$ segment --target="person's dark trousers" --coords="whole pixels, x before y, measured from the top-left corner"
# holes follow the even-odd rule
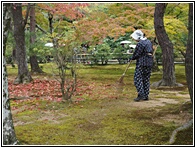
[[[138,97],[140,97],[144,99],[148,99],[149,92],[150,82],[151,70],[153,69],[149,66],[139,66],[137,65],[135,70],[134,79],[134,84],[136,88],[138,93]]]

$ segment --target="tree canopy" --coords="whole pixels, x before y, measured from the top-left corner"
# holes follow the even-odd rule
[[[48,48],[44,48],[44,44],[48,42],[52,42],[52,39],[58,38],[60,44],[66,44],[66,42],[71,42],[67,40],[70,39],[75,42],[74,44],[79,46],[84,43],[88,43],[91,47],[102,43],[106,40],[110,39],[112,44],[117,41],[121,38],[126,36],[127,37],[122,39],[130,39],[129,35],[137,28],[141,29],[146,35],[149,39],[153,39],[155,36],[154,27],[153,23],[154,19],[153,17],[155,5],[154,3],[36,3],[35,7],[36,25],[37,28],[36,33],[36,40],[33,52],[34,51],[38,53],[36,54],[42,56],[42,55],[49,52]],[[165,27],[169,37],[174,45],[174,50],[177,54],[181,53],[185,54],[185,50],[188,33],[187,27],[188,17],[188,3],[169,3],[166,10],[164,20]],[[12,42],[11,39],[8,39],[8,44],[7,48],[11,47]],[[25,13],[26,9],[23,9],[23,16]],[[49,21],[51,19],[52,26],[50,26]],[[30,27],[27,25],[26,30]],[[6,51],[10,53],[10,49]],[[27,47],[27,53],[29,54]]]

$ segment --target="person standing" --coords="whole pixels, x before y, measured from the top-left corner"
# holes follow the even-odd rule
[[[131,56],[130,60],[136,60],[136,66],[134,76],[134,84],[137,90],[138,94],[137,98],[134,99],[134,101],[145,101],[149,100],[148,94],[149,96],[150,80],[151,72],[153,64],[153,49],[151,41],[146,38],[144,34],[141,30],[135,30],[131,35],[131,36],[134,40],[138,42],[136,46],[135,50],[132,57]]]

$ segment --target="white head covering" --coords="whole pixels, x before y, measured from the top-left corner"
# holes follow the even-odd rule
[[[131,35],[132,38],[136,40],[146,40],[148,38],[144,37],[144,33],[140,30],[135,30]]]

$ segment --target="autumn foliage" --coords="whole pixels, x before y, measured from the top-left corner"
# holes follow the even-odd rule
[[[44,99],[54,101],[62,101],[62,95],[60,89],[60,85],[58,81],[54,80],[42,80],[36,79],[32,82],[27,84],[23,84],[15,85],[10,81],[9,82],[9,92],[10,98],[29,99],[35,98],[40,99]],[[76,95],[80,94],[81,89],[83,93],[86,89],[91,90],[88,88],[81,88],[82,85],[84,85],[84,82],[80,81],[78,81],[78,86],[74,95]],[[66,86],[65,87],[66,89]]]
[[[80,9],[80,8],[88,6],[88,4],[86,3],[51,3],[47,4],[43,3],[39,3],[41,4],[38,4],[38,8],[39,6],[42,10],[47,11],[54,15],[56,16],[54,17],[61,16],[62,18],[66,18],[65,17],[70,19],[72,20],[76,20],[74,19],[80,18],[84,16],[81,10]]]

